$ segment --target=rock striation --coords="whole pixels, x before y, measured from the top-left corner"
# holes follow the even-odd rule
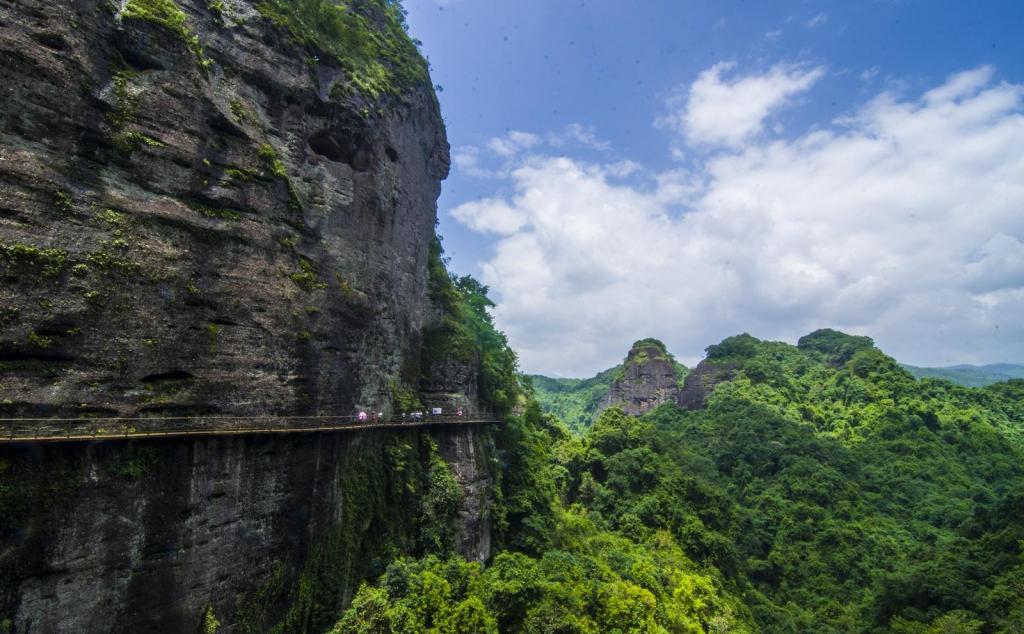
[[[624,362],[620,373],[611,384],[608,395],[607,406],[617,406],[629,415],[639,415],[651,410],[664,403],[676,401],[679,390],[679,373],[673,358],[667,351],[663,343],[655,339],[644,339],[633,344]]]
[[[280,2],[173,0],[20,2],[0,4],[0,49],[4,57],[0,121],[0,400],[3,414],[187,415],[197,413],[348,413],[355,407],[389,408],[395,386],[416,387],[428,261],[440,184],[449,169],[448,143],[429,78],[394,93],[363,91],[350,61],[320,54],[269,10]],[[387,3],[362,2],[370,27],[385,18],[372,9]]]

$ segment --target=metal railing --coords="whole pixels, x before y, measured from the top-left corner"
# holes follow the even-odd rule
[[[463,415],[454,414],[380,417],[368,414],[365,420],[355,416],[227,416],[159,417],[24,418],[0,419],[0,442],[109,440],[139,438],[251,434],[317,432],[452,425],[496,424],[502,421],[491,414],[477,412]]]

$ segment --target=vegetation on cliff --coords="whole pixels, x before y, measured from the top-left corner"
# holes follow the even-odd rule
[[[341,65],[345,70],[352,85],[340,84],[332,88],[332,95],[349,93],[355,90],[372,99],[388,96],[402,96],[418,86],[429,85],[427,64],[406,32],[405,11],[398,0],[263,0],[257,4],[258,10],[276,25],[286,31],[293,40],[309,49],[311,63],[315,65],[320,54]]]

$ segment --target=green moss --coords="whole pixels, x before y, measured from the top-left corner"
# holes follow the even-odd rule
[[[233,115],[239,123],[256,123],[256,118],[252,112],[246,108],[244,104],[239,99],[232,99],[229,103],[230,108]]]
[[[214,614],[212,605],[208,605],[204,614],[202,628],[202,634],[217,634],[221,624]]]
[[[328,286],[318,275],[312,262],[305,258],[300,258],[299,263],[299,271],[289,274],[288,277],[297,285],[306,292],[311,292],[325,288]]]
[[[177,35],[195,56],[200,68],[205,70],[212,62],[205,57],[199,38],[191,30],[187,24],[186,15],[173,0],[128,0],[122,13],[122,17],[126,19],[137,19],[157,24]]]
[[[144,146],[153,147],[165,147],[164,143],[138,131],[131,131],[127,129],[130,124],[134,123],[138,106],[138,96],[132,93],[130,86],[132,80],[137,73],[126,71],[118,71],[112,78],[114,110],[106,116],[111,130],[111,140],[114,146],[120,151],[128,154]]]
[[[16,269],[20,272],[34,274],[44,278],[56,277],[64,270],[68,257],[68,252],[61,249],[49,248],[40,248],[32,245],[20,244],[6,244],[0,241],[0,260],[10,268]]]
[[[30,331],[27,336],[27,341],[30,346],[43,350],[53,348],[56,344],[55,340],[51,337],[40,335],[34,331]]]
[[[183,201],[188,208],[206,217],[227,220],[239,220],[241,217],[241,212],[231,208],[215,208],[192,201]]]
[[[266,612],[268,608],[281,598],[286,588],[286,569],[283,562],[277,562],[272,573],[262,584],[249,594],[237,597],[235,617],[238,630],[241,634],[260,634],[267,631],[266,622]]]
[[[233,182],[248,182],[262,178],[263,174],[258,170],[252,168],[232,167],[227,167],[224,172],[226,179],[225,184],[229,184]]]
[[[224,22],[224,18],[226,11],[226,6],[222,0],[207,0],[206,6],[214,16],[215,20],[219,25],[223,26]]]
[[[360,11],[354,10],[353,3],[340,0],[262,0],[256,6],[262,15],[287,33],[297,43],[315,49],[347,71],[348,83],[332,86],[332,96],[344,97],[357,91],[372,99],[388,96],[399,96],[415,87],[430,83],[427,65],[405,30],[404,11],[398,3],[390,0],[369,0],[359,4]]]
[[[73,197],[66,191],[60,190],[55,193],[54,200],[54,204],[58,211],[65,213],[71,213],[73,210]]]
[[[127,257],[109,252],[106,248],[87,254],[87,261],[103,272],[108,273],[116,273],[127,276],[137,273],[141,270],[141,265]]]
[[[278,157],[276,152],[272,146],[268,143],[262,143],[258,150],[258,154],[266,163],[272,174],[277,178],[287,179],[287,173],[284,165]]]
[[[125,214],[109,208],[105,208],[97,214],[97,218],[110,225],[117,227],[123,227],[127,225],[128,219]]]
[[[223,330],[223,325],[217,324],[212,322],[207,324],[208,340],[209,338],[208,350],[212,355],[216,350],[218,339]]]

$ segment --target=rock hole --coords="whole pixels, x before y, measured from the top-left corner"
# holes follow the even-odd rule
[[[175,381],[190,380],[195,378],[195,376],[187,371],[178,370],[168,371],[168,372],[152,374],[146,376],[141,379],[142,383],[150,384],[165,381]]]
[[[62,36],[52,33],[39,33],[32,36],[34,39],[42,45],[53,50],[64,51],[68,49],[68,43]]]
[[[398,154],[396,150],[390,146],[386,146],[385,152],[389,159],[393,162],[398,162]]]

